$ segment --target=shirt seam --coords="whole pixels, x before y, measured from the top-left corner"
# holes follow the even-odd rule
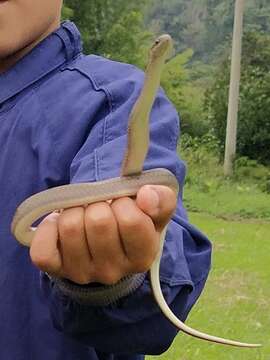
[[[93,87],[94,91],[103,91],[106,97],[108,103],[109,113],[103,120],[102,133],[102,142],[101,146],[107,143],[106,139],[107,133],[107,125],[111,117],[114,110],[115,106],[113,95],[109,88],[99,82],[96,77],[92,73],[91,75],[76,67],[67,70],[71,71],[76,71],[87,78],[91,83]],[[95,149],[94,152],[95,173],[95,177],[98,182],[100,179],[100,165],[101,159],[99,158],[99,154],[97,149]]]

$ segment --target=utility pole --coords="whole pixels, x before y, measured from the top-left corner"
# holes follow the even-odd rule
[[[226,140],[225,148],[224,169],[224,176],[231,176],[233,173],[233,162],[235,157],[236,151],[237,125],[238,108],[241,65],[242,32],[243,24],[244,2],[246,0],[235,0],[235,6],[234,25],[233,34],[232,49],[231,68],[230,83],[229,98],[227,119]]]

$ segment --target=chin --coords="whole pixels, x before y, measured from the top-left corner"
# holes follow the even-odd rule
[[[3,60],[9,57],[10,56],[12,56],[16,50],[14,52],[14,48],[13,50],[10,46],[4,44],[0,44],[0,60]]]
[[[13,45],[15,44],[11,44],[7,43],[7,44],[0,42],[0,59],[3,60],[15,54],[20,49],[17,47]]]
[[[7,42],[7,38],[5,38],[2,42],[1,35],[0,38],[0,60],[2,60],[6,59],[10,57],[16,56],[17,53],[23,52],[23,50],[29,46],[29,42],[27,40],[23,41],[21,40],[23,39],[15,39],[15,37],[9,37]]]

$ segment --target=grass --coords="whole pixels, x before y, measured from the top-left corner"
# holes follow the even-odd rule
[[[184,199],[187,209],[194,212],[207,213],[222,218],[230,220],[245,219],[261,219],[270,220],[270,194],[264,193],[255,185],[241,185],[234,183],[226,182],[220,186],[215,187],[214,182],[207,181],[209,182],[196,187],[188,184],[184,189]]]
[[[174,360],[192,360],[196,358],[203,360],[270,360],[270,313],[269,308],[270,288],[269,284],[270,274],[270,243],[269,239],[270,229],[270,222],[235,221],[231,222],[205,214],[190,213],[190,220],[209,236],[213,243],[213,255],[212,270],[205,289],[199,301],[193,309],[187,321],[188,324],[202,331],[224,337],[250,342],[263,343],[263,348],[259,350],[251,349],[241,349],[212,344],[192,338],[183,334],[178,335],[170,349],[161,356],[148,356],[147,360],[153,359]]]
[[[183,157],[188,164],[188,168],[184,193],[184,201],[186,208],[190,211],[211,214],[215,216],[231,220],[242,219],[261,219],[270,220],[270,168],[261,165],[252,160],[246,160],[246,158],[240,158],[236,167],[235,176],[230,179],[225,179],[223,175],[223,168],[215,154],[205,146],[193,146],[182,151]],[[267,188],[269,192],[261,190]],[[242,166],[239,165],[242,159]]]
[[[212,269],[204,291],[198,302],[190,313],[187,323],[194,328],[210,334],[246,342],[262,343],[263,347],[259,349],[243,349],[213,344],[199,340],[183,334],[178,334],[169,350],[161,356],[148,356],[146,360],[160,359],[165,360],[270,360],[270,229],[270,190],[263,192],[270,180],[270,169],[243,159],[244,162],[233,179],[224,179],[221,166],[216,156],[207,147],[199,145],[195,142],[191,147],[185,148],[182,152],[183,157],[189,165],[184,192],[184,204],[189,211],[190,221],[207,234],[213,244],[213,250]]]

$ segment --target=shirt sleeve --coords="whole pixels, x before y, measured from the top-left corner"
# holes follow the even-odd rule
[[[148,274],[138,274],[122,279],[118,284],[111,286],[104,286],[100,284],[91,284],[87,286],[79,286],[67,280],[61,279],[50,279],[43,273],[42,287],[49,302],[54,325],[59,329],[76,339],[105,352],[116,353],[128,353],[158,354],[166,350],[171,343],[178,330],[161,314],[152,294]],[[179,120],[176,111],[166,97],[161,89],[153,106],[150,119],[150,146],[144,165],[144,170],[156,168],[167,168],[177,177],[180,187],[177,209],[168,227],[160,268],[160,278],[162,290],[167,302],[178,317],[184,321],[201,292],[209,272],[211,247],[208,239],[187,221],[186,213],[182,205],[182,191],[185,174],[185,166],[178,156],[176,151],[179,133]],[[139,94],[141,82],[131,80],[127,82],[116,81],[107,86],[103,86],[102,90],[106,97],[108,111],[104,111],[104,117],[94,124],[82,145],[73,158],[70,167],[70,182],[75,183],[91,181],[98,181],[119,176],[126,145],[126,136],[129,113]],[[92,79],[93,83],[98,87],[97,81]]]

